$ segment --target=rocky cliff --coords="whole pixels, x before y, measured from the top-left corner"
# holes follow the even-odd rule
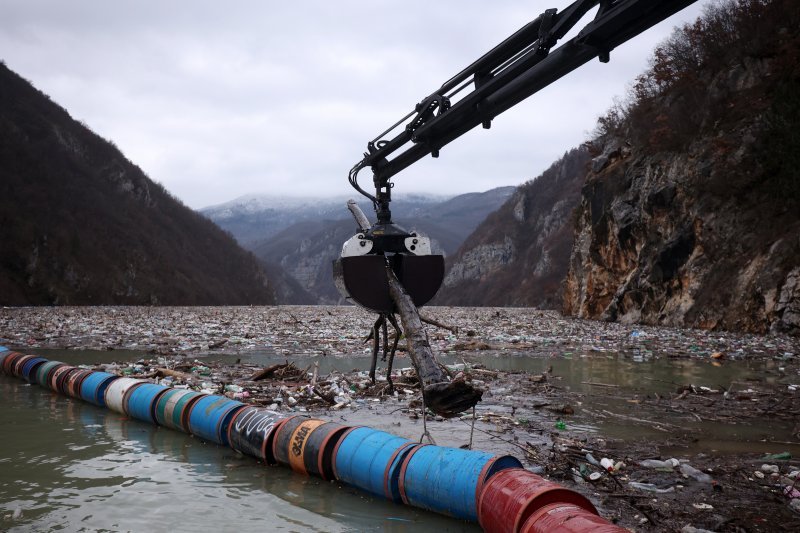
[[[565,286],[564,312],[575,316],[628,322],[763,332],[778,331],[800,332],[800,181],[797,170],[800,118],[800,39],[798,11],[791,1],[723,2],[696,24],[681,29],[655,52],[652,68],[638,79],[628,108],[614,111],[601,122],[607,128],[596,144],[597,153],[581,194],[570,267]]]
[[[70,117],[68,113],[0,62],[0,251],[0,305],[101,304],[267,304],[275,301],[268,280],[255,258],[215,225],[170,196],[164,188],[149,179],[113,145]]]
[[[585,177],[590,156],[584,147],[567,153],[540,176],[518,188],[515,192],[498,210],[487,217],[450,260],[443,285],[433,303],[441,305],[533,306],[543,308],[560,308],[562,281],[566,275],[572,242],[572,214],[580,199],[580,189]]]

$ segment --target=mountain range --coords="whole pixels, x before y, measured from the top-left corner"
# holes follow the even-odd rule
[[[264,264],[268,271],[279,273],[282,269],[288,276],[274,275],[281,303],[342,303],[343,299],[333,285],[331,263],[341,253],[341,244],[358,232],[355,223],[346,206],[347,197],[300,199],[250,195],[220,205],[202,209],[201,213],[230,233],[245,247],[251,250]],[[500,187],[485,192],[464,194],[448,198],[425,194],[396,195],[391,204],[394,222],[411,231],[416,231],[431,238],[433,251],[447,256],[454,253],[476,227],[513,194],[515,187]],[[367,216],[374,215],[371,204],[363,200],[359,205]]]

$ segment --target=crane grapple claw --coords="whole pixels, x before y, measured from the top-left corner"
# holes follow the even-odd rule
[[[342,296],[360,306],[376,313],[392,313],[396,311],[394,302],[390,295],[385,266],[388,261],[397,277],[417,307],[422,307],[433,298],[444,280],[444,257],[440,255],[418,255],[396,254],[391,256],[377,255],[362,255],[337,258],[333,263],[333,274],[335,285]]]

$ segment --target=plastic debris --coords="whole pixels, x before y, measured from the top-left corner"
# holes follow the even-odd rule
[[[667,460],[659,460],[651,459],[640,461],[639,465],[646,468],[665,469],[672,470],[681,463],[676,459],[672,458]]]
[[[788,460],[792,458],[791,453],[787,452],[780,452],[782,453],[770,454],[766,455],[761,459],[766,461],[775,460]]]
[[[641,490],[657,493],[670,493],[675,491],[675,487],[660,488],[655,485],[651,483],[629,482],[629,486]]]
[[[711,476],[695,468],[688,464],[685,463],[680,465],[679,469],[684,476],[690,477],[702,483],[710,483],[714,480]]]

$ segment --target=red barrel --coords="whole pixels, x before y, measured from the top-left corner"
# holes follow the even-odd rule
[[[12,375],[12,370],[15,364],[22,356],[24,355],[18,352],[12,352],[5,355],[3,359],[2,366],[2,372],[7,375]]]
[[[74,367],[69,365],[65,365],[56,368],[48,377],[49,382],[47,387],[56,392],[62,392],[62,386],[69,373],[76,369]]]
[[[629,533],[628,530],[615,525],[594,513],[582,507],[569,503],[554,503],[540,508],[528,518],[521,528],[521,533]]]
[[[512,468],[498,472],[485,483],[479,499],[478,512],[478,521],[487,533],[502,533],[509,532],[518,533],[528,517],[544,506],[554,503],[570,504],[585,509],[595,515],[597,510],[588,499],[580,494],[523,469]]]
[[[87,377],[93,373],[93,370],[77,368],[75,370],[69,373],[63,386],[64,390],[63,391],[67,396],[78,399],[81,399],[81,387],[82,383]]]

